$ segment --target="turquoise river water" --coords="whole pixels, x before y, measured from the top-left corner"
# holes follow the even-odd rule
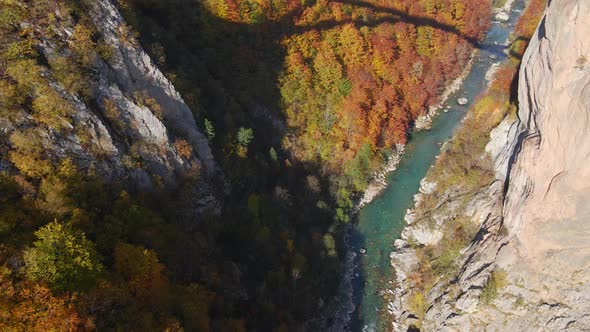
[[[393,271],[390,265],[390,253],[394,250],[393,243],[400,235],[405,224],[404,217],[407,209],[413,206],[413,196],[418,192],[421,180],[426,174],[440,152],[441,147],[454,133],[475,98],[486,89],[488,83],[484,77],[492,64],[500,62],[506,58],[503,45],[507,39],[524,6],[523,1],[519,0],[514,4],[508,23],[493,23],[484,41],[479,46],[480,50],[474,60],[473,66],[458,92],[451,95],[444,107],[451,106],[449,113],[441,112],[433,121],[431,130],[414,133],[406,146],[406,151],[396,171],[392,172],[387,179],[388,187],[376,198],[359,212],[357,223],[349,241],[351,246],[357,253],[366,249],[366,253],[357,255],[358,259],[353,283],[353,301],[356,307],[351,324],[352,331],[385,331],[392,326],[382,315],[387,305],[380,293],[392,288]],[[456,102],[461,96],[470,99],[470,104],[461,107]]]

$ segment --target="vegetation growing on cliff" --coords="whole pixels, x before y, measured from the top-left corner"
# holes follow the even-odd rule
[[[413,299],[428,293],[435,284],[452,282],[453,277],[457,275],[460,251],[472,243],[478,232],[478,227],[465,212],[466,204],[483,188],[487,188],[494,180],[493,165],[485,149],[490,137],[490,133],[506,116],[515,116],[517,108],[517,94],[515,82],[521,59],[538,22],[542,16],[545,4],[544,0],[532,0],[528,5],[518,22],[511,37],[510,57],[501,64],[486,92],[480,96],[471,108],[461,127],[442,152],[435,165],[426,177],[429,182],[437,183],[434,192],[424,195],[416,208],[420,221],[429,223],[429,227],[435,227],[434,215],[449,210],[453,216],[444,222],[442,239],[437,244],[417,247],[416,252],[419,262],[417,267],[409,277],[412,285]],[[485,285],[480,300],[485,304],[491,303],[504,284],[502,271],[498,270],[493,272],[489,280]],[[448,198],[449,193],[453,194],[452,199]]]
[[[480,296],[480,300],[485,304],[489,305],[494,300],[495,300],[498,295],[498,293],[502,288],[506,286],[506,273],[500,269],[492,271],[491,275],[489,279],[483,287],[482,292]]]

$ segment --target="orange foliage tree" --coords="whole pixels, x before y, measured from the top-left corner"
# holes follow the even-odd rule
[[[10,276],[10,270],[5,267],[0,267],[0,330],[5,331],[69,331],[92,330],[94,326],[93,318],[79,314],[75,305],[76,301],[75,295],[66,294],[58,295],[53,294],[49,288],[43,285],[27,281],[23,282],[13,282]]]

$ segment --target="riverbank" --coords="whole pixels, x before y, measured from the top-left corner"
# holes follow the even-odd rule
[[[386,178],[388,174],[396,170],[398,165],[402,158],[405,149],[405,145],[399,144],[393,151],[391,156],[387,160],[380,170],[376,172],[353,211],[355,214],[367,204],[369,203],[387,187],[387,183]]]
[[[441,109],[445,108],[445,104],[449,104],[449,97],[460,90],[466,78],[472,70],[473,64],[477,54],[478,50],[474,49],[471,54],[470,59],[461,74],[453,82],[448,85],[442,95],[438,104],[430,106],[426,114],[421,116],[416,119],[414,127],[414,131],[430,130],[432,126],[432,122]],[[451,105],[447,105],[445,110],[450,109]]]
[[[413,132],[417,132],[431,129],[432,122],[442,109],[448,110],[452,107],[449,105],[445,108],[445,104],[449,103],[449,97],[460,89],[464,81],[472,69],[474,60],[479,50],[475,49],[471,53],[470,58],[460,75],[452,82],[446,86],[444,91],[439,98],[440,101],[436,104],[429,107],[425,115],[418,117],[414,123]],[[405,145],[399,144],[393,149],[392,154],[375,174],[353,210],[354,215],[376,197],[387,187],[387,175],[396,170],[398,165],[402,158],[405,150]]]

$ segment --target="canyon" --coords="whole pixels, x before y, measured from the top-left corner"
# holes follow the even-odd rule
[[[590,3],[586,0],[550,0],[542,19],[543,0],[490,1],[486,0],[307,1],[291,0],[6,0],[0,4],[0,330],[289,331],[369,331],[586,330],[590,328],[590,205],[589,129],[590,88]]]

